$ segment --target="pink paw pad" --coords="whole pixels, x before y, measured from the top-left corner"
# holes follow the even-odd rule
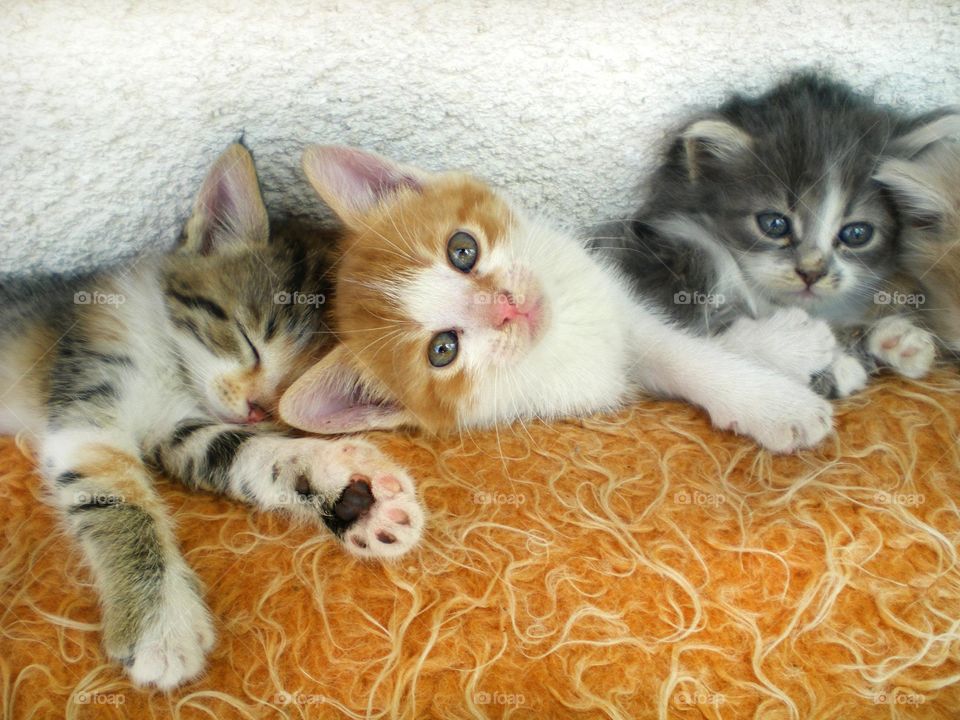
[[[391,494],[399,493],[402,489],[402,485],[398,479],[391,475],[386,475],[378,479],[377,483],[378,487]]]

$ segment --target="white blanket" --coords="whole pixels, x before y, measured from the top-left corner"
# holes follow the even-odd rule
[[[799,0],[780,2],[589,2],[581,0],[490,0],[471,2],[366,0],[361,2],[137,2],[133,0],[74,3],[0,0],[0,272],[87,267],[174,242],[205,170],[219,152],[242,133],[257,162],[268,205],[276,211],[311,212],[319,209],[299,170],[300,148],[311,142],[355,144],[426,168],[466,168],[509,190],[522,203],[574,228],[625,214],[636,204],[635,185],[653,162],[666,131],[692,109],[716,104],[729,89],[760,90],[789,68],[819,65],[890,102],[925,110],[960,100],[960,10],[955,0]]]

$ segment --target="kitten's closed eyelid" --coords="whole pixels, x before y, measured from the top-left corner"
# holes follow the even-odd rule
[[[259,352],[242,325],[238,321],[237,325],[240,332],[254,356],[254,366],[258,368],[261,363],[261,358]]]

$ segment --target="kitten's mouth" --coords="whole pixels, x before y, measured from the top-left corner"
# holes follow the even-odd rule
[[[793,298],[800,301],[812,301],[822,299],[822,293],[818,292],[818,288],[812,287],[806,287],[801,290],[790,291],[788,295]]]
[[[546,313],[545,302],[543,298],[539,297],[534,302],[526,314],[526,323],[531,342],[538,340],[546,326]]]

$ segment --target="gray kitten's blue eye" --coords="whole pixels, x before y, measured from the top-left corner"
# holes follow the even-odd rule
[[[842,227],[838,236],[841,242],[850,247],[859,247],[864,245],[870,241],[873,235],[874,230],[871,224],[864,222],[850,223]]]
[[[791,230],[791,225],[789,219],[785,216],[779,213],[771,212],[757,214],[756,219],[757,223],[761,231],[767,236],[771,238],[778,239],[787,236]]]
[[[462,272],[467,273],[472,269],[477,261],[478,255],[478,245],[476,239],[468,233],[463,231],[458,231],[448,240],[447,251],[448,257],[451,263],[454,267]]]
[[[444,331],[434,336],[431,340],[428,347],[428,358],[432,366],[437,367],[444,367],[453,362],[458,353],[458,335],[453,331]]]

